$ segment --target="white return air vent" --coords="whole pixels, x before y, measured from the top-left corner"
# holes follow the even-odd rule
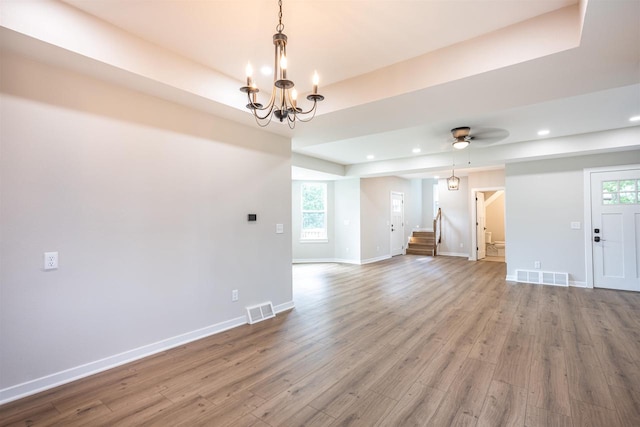
[[[248,324],[253,324],[267,319],[275,317],[275,312],[271,301],[263,303],[253,306],[246,307],[248,320]]]
[[[543,284],[548,285],[563,286],[567,287],[569,285],[568,280],[568,273],[558,272],[550,272],[535,270],[516,270],[516,281],[524,283]]]

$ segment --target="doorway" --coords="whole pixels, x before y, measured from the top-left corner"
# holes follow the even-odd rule
[[[404,254],[404,193],[396,192],[391,192],[391,203],[390,210],[391,214],[390,221],[391,256],[401,255]]]
[[[472,248],[476,249],[471,251],[470,260],[481,260],[501,262],[505,262],[506,250],[505,219],[505,193],[504,188],[489,188],[485,189],[472,189],[472,196]]]
[[[585,188],[589,188],[589,193],[585,200],[589,200],[590,206],[585,206],[585,210],[589,215],[586,223],[587,253],[592,257],[587,256],[587,269],[588,283],[593,283],[594,287],[640,292],[640,251],[637,246],[640,242],[640,166],[631,166],[627,168],[585,171],[589,181]]]

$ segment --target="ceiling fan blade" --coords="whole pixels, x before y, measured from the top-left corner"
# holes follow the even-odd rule
[[[489,145],[497,143],[507,138],[510,134],[507,130],[499,128],[472,128],[471,134],[472,140],[472,144],[485,145]]]

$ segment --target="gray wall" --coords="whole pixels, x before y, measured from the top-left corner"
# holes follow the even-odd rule
[[[81,367],[104,358],[120,363],[139,348],[162,348],[162,341],[185,336],[198,336],[221,325],[233,326],[245,318],[245,306],[268,300],[279,306],[292,302],[291,255],[291,157],[289,140],[83,76],[3,53],[0,114],[0,234],[0,389],[3,399],[83,372]],[[44,251],[59,251],[59,270],[43,272]],[[231,303],[231,289],[239,289],[240,302]],[[258,222],[247,223],[247,213],[257,213]],[[275,223],[284,224],[285,234],[275,234]]]
[[[518,163],[506,164],[506,227],[507,245],[506,256],[508,276],[514,276],[516,269],[534,269],[534,261],[540,261],[542,271],[569,272],[569,280],[577,284],[584,284],[586,280],[585,267],[584,206],[584,176],[583,169],[589,168],[640,163],[640,150]],[[573,221],[581,222],[582,226],[580,230],[572,230],[569,225]]]

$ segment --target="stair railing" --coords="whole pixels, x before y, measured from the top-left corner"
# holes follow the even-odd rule
[[[434,238],[434,242],[433,255],[436,256],[437,254],[438,247],[441,242],[441,231],[442,217],[441,208],[438,208],[437,214],[433,221]]]

